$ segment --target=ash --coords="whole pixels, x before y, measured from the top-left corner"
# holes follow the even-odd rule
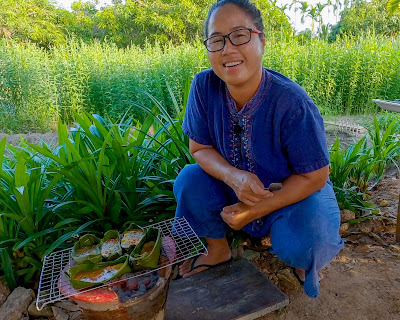
[[[158,270],[151,273],[143,275],[139,275],[131,273],[126,274],[121,277],[121,281],[116,283],[112,288],[117,295],[120,302],[126,302],[130,300],[138,297],[144,294],[149,290],[154,287],[158,280],[160,275]]]

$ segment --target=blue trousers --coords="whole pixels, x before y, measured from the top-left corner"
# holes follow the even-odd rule
[[[272,247],[270,252],[276,254],[285,264],[307,271],[304,286],[305,293],[311,297],[319,297],[319,282],[318,271],[328,265],[337,254],[344,246],[343,242],[338,233],[340,222],[340,213],[331,183],[329,180],[324,187],[304,200],[280,209],[265,216],[245,226],[243,230],[255,237],[261,237],[270,234]],[[198,236],[213,239],[220,239],[225,237],[227,226],[220,216],[223,207],[237,203],[238,199],[232,189],[221,181],[214,178],[201,169],[196,163],[185,167],[178,176],[174,185],[174,192],[177,202],[176,217],[185,217]]]

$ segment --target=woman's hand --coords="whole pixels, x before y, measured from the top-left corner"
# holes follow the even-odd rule
[[[220,214],[222,218],[231,228],[235,230],[239,230],[249,223],[255,219],[252,216],[251,207],[243,203],[240,202],[233,205],[229,206],[223,208],[223,210]]]
[[[263,184],[260,180],[255,174],[245,171],[241,170],[237,170],[233,175],[226,179],[227,184],[231,187],[240,201],[249,206],[253,206],[258,203],[264,199],[274,196],[269,190],[265,190]]]

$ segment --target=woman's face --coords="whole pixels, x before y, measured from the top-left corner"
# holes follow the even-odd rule
[[[252,34],[250,42],[239,46],[235,46],[226,38],[224,50],[208,53],[210,63],[215,73],[230,87],[241,87],[256,90],[261,80],[262,70],[261,58],[264,52],[265,42],[264,37],[260,38],[259,34]],[[256,28],[251,18],[237,6],[230,4],[226,4],[216,10],[212,15],[209,21],[208,32],[208,37],[216,35],[225,35],[239,28]]]

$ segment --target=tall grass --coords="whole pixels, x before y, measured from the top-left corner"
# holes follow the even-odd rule
[[[59,116],[65,122],[72,122],[74,112],[86,111],[117,119],[134,103],[145,104],[149,102],[145,93],[149,91],[157,100],[164,101],[167,106],[173,106],[167,85],[171,87],[176,97],[181,97],[185,83],[189,79],[197,72],[209,67],[206,50],[200,42],[175,46],[148,46],[142,49],[134,46],[122,50],[112,44],[96,43],[88,45],[72,41],[68,45],[55,48],[47,53],[29,44],[19,44],[5,40],[0,40],[0,131],[17,131],[48,130]],[[301,45],[296,38],[285,38],[267,34],[266,51],[264,57],[264,66],[282,73],[302,85],[318,105],[323,114],[355,114],[376,112],[378,108],[371,100],[372,98],[395,99],[400,97],[400,37],[392,39],[370,35],[360,36],[356,38],[343,38],[332,44],[315,39]],[[133,117],[140,119],[143,112],[138,109],[133,109]]]

